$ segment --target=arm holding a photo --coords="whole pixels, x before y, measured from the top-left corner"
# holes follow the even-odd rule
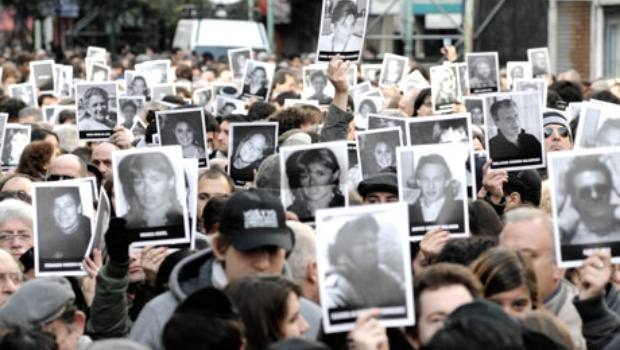
[[[348,96],[349,86],[347,78],[347,73],[351,63],[343,61],[340,56],[336,56],[330,62],[328,66],[327,73],[328,78],[335,88],[335,95],[326,115],[324,126],[321,131],[320,140],[322,142],[341,140],[354,140],[354,125],[352,128],[353,119],[353,115],[347,112]]]

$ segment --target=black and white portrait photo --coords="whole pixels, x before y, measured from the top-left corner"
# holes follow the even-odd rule
[[[583,101],[576,132],[575,141],[575,149],[584,148],[593,148],[611,146],[620,146],[620,107],[615,104],[596,101]]]
[[[349,87],[349,95],[353,97],[354,99],[358,96],[364,95],[370,92],[371,92],[372,86],[370,82],[366,81],[363,82]]]
[[[33,193],[33,205],[35,212],[34,234],[35,240],[35,272],[36,276],[61,275],[87,275],[82,268],[82,261],[90,252],[94,234],[94,223],[93,192],[90,182],[75,180],[67,180],[56,182],[39,182],[34,184]]]
[[[414,312],[411,268],[408,238],[407,208],[405,203],[380,204],[338,209],[325,209],[317,211],[316,230],[317,260],[321,303],[323,314],[323,327],[327,333],[347,331],[354,327],[355,321],[362,311],[372,308],[378,308],[382,311],[377,319],[381,325],[388,327],[412,325],[414,321]]]
[[[271,63],[267,63],[251,60],[246,61],[246,67],[245,74],[243,78],[243,82],[242,97],[244,98],[257,97],[259,100],[268,101],[275,70],[275,65]]]
[[[511,92],[486,95],[485,127],[486,141],[486,149],[491,160],[491,169],[508,169],[513,170],[545,167],[542,113],[539,95],[535,92]]]
[[[434,66],[430,68],[431,80],[431,89],[433,108],[433,112],[437,114],[442,113],[451,112],[458,101],[460,97],[459,71],[457,65],[443,65],[439,66]]]
[[[469,94],[470,89],[469,84],[469,75],[467,63],[457,63],[453,64],[456,65],[458,73],[459,85],[459,98],[461,98],[461,96]]]
[[[469,86],[471,93],[480,93],[499,92],[499,73],[498,56],[497,52],[485,52],[483,53],[467,53],[465,57],[468,69],[469,79]]]
[[[358,96],[354,99],[355,103],[354,118],[356,127],[367,129],[368,123],[368,116],[372,114],[376,114],[381,112],[383,108],[383,98],[381,95],[377,96],[367,94]]]
[[[383,58],[382,66],[379,81],[379,86],[388,86],[399,85],[403,80],[408,68],[408,57],[402,56],[386,53]]]
[[[317,61],[329,61],[335,56],[339,54],[344,60],[358,61],[361,56],[361,52],[363,47],[370,0],[344,0],[334,1],[324,0],[322,9],[321,28],[317,46]]]
[[[118,116],[118,124],[130,130],[133,125],[134,125],[137,120],[140,120],[144,107],[145,101],[145,97],[141,96],[121,96],[118,100],[120,112]]]
[[[531,64],[532,72],[533,77],[543,77],[547,75],[551,74],[551,67],[548,48],[538,48],[528,49],[527,52],[528,60]]]
[[[231,123],[229,129],[228,172],[232,179],[241,182],[248,182],[254,180],[254,174],[258,167],[264,159],[276,151],[278,132],[278,123],[274,122],[253,122],[251,123]]]
[[[56,72],[54,68],[55,64],[53,60],[44,60],[42,61],[32,61],[29,63],[30,67],[30,73],[32,78],[32,82],[39,93],[44,94],[42,93],[51,94],[55,91]]]
[[[303,68],[303,95],[305,99],[313,100],[317,100],[320,105],[329,105],[332,101],[335,91],[333,85],[328,80],[326,73],[326,66],[323,64],[315,64]]]
[[[228,50],[228,60],[230,69],[233,75],[233,79],[240,80],[245,76],[246,61],[253,59],[252,50],[251,48],[240,48],[238,49],[234,49]]]
[[[578,267],[594,251],[598,249],[611,250],[612,263],[620,263],[620,217],[616,214],[620,205],[619,192],[616,179],[620,176],[620,150],[616,147],[580,150],[569,152],[554,152],[549,154],[549,175],[551,190],[552,208],[555,237],[556,256],[560,267]]]
[[[452,143],[456,143],[461,145],[459,151],[462,161],[465,165],[467,182],[467,193],[469,198],[475,198],[475,194],[476,182],[474,156],[472,143],[470,117],[468,114],[453,114],[444,116],[438,116],[430,118],[412,118],[408,123],[408,135],[409,145],[439,144]]]
[[[206,133],[204,111],[202,108],[183,108],[156,112],[156,117],[158,133],[160,140],[162,146],[173,145],[177,145],[181,146],[183,158],[192,158],[199,160],[199,167],[203,168],[207,167],[207,156],[206,151],[207,147],[206,140]]]
[[[11,123],[7,123],[4,129],[2,144],[2,168],[11,168],[17,166],[22,153],[24,149],[31,141],[31,129],[30,125],[24,125]]]
[[[390,127],[399,127],[401,130],[401,144],[404,144],[406,140],[407,130],[407,119],[399,117],[386,116],[370,114],[368,117],[368,126],[367,130],[380,129]]]
[[[20,84],[13,84],[9,86],[9,92],[11,97],[22,100],[25,104],[29,107],[37,108],[38,106],[37,95],[35,86],[31,83],[22,83]]]
[[[401,141],[401,129],[397,127],[371,130],[364,132],[357,132],[356,135],[359,155],[358,155],[361,165],[362,176],[364,179],[372,176],[391,168],[396,169],[396,148],[402,146]]]
[[[93,58],[98,61],[104,63],[106,62],[107,58],[107,52],[106,48],[102,47],[92,46],[88,46],[87,49],[86,57],[89,58]]]
[[[104,64],[98,63],[94,63],[88,67],[90,67],[88,71],[87,77],[87,81],[94,82],[104,82],[110,80],[110,74],[111,68]]]
[[[337,141],[308,145],[284,147],[280,148],[281,198],[284,208],[296,214],[301,221],[313,221],[316,209],[342,207],[348,204],[347,172],[348,168],[347,143],[343,141]]]
[[[484,123],[484,115],[485,107],[484,105],[485,101],[484,97],[476,96],[467,96],[463,98],[463,103],[467,112],[470,113],[471,123],[475,125],[483,127]]]
[[[209,87],[205,88],[203,88],[195,90],[192,95],[194,104],[198,105],[199,106],[207,106],[212,100],[214,95],[213,92],[213,88]]]
[[[153,86],[159,84],[164,84],[173,82],[171,71],[170,73],[171,61],[169,60],[154,60],[142,63],[136,70],[136,74],[142,74],[146,78],[148,87]]]
[[[56,77],[55,82],[56,82],[55,91],[56,95],[63,97],[68,97],[73,96],[73,66],[69,65],[61,65],[55,64]]]
[[[138,74],[134,74],[130,77],[126,74],[126,81],[127,87],[126,96],[141,96],[147,98],[150,94],[150,90],[146,79],[144,75]]]
[[[234,98],[229,98],[221,96],[218,96],[215,103],[213,105],[213,112],[215,116],[222,117],[229,116],[227,115],[240,113],[242,114],[246,113],[245,106],[245,102]]]
[[[528,78],[530,79],[522,78],[518,78],[513,80],[512,91],[521,92],[525,92],[529,91],[536,92],[539,96],[539,98],[543,107],[547,105],[547,84],[546,80],[537,78]]]
[[[382,64],[362,64],[360,68],[362,78],[366,81],[371,83],[374,86],[378,86],[382,67]]]
[[[166,96],[176,96],[176,88],[174,84],[170,83],[168,84],[160,84],[152,85],[151,92],[151,101],[161,101]]]
[[[102,83],[76,83],[76,100],[77,122],[79,133],[79,138],[83,140],[107,140],[112,134],[118,120],[117,114],[118,108],[118,88],[116,82],[106,82]]]
[[[532,79],[532,70],[531,65],[529,61],[509,61],[506,65],[506,74],[507,80],[509,87],[512,87],[516,79]]]
[[[466,193],[467,184],[465,164],[463,158],[462,145],[458,143],[447,143],[402,147],[398,148],[398,178],[400,198],[409,204],[410,240],[421,240],[427,231],[437,228],[448,231],[455,237],[466,237],[469,231],[467,198]]]
[[[139,231],[139,241],[136,245],[162,245],[189,242],[190,235],[188,221],[187,195],[183,164],[183,155],[180,146],[164,146],[155,148],[143,148],[117,151],[112,154],[113,163],[114,193],[116,215],[126,220],[128,229]]]

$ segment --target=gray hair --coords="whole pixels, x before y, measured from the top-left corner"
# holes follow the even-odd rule
[[[37,108],[31,107],[27,107],[22,109],[21,109],[18,114],[18,118],[33,117],[34,117],[37,122],[38,122],[42,121],[43,117],[42,112]]]
[[[552,242],[552,250],[551,254],[555,260],[555,247],[554,230],[553,223],[550,216],[544,211],[542,209],[529,207],[521,207],[516,209],[511,210],[504,214],[504,228],[508,226],[508,224],[512,223],[516,223],[526,221],[535,221],[539,220],[543,225]],[[503,234],[504,234],[504,229],[500,234],[500,241]]]
[[[298,282],[306,279],[306,273],[308,264],[316,259],[316,252],[315,235],[314,231],[310,226],[294,221],[287,221],[287,225],[294,231],[295,237],[295,245],[293,250],[287,260],[293,280]]]
[[[16,219],[21,221],[32,228],[33,226],[33,209],[31,205],[27,203],[20,200],[14,199],[6,199],[0,202],[0,225],[2,225],[8,220],[12,219]]]

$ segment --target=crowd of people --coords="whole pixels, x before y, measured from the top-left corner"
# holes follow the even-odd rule
[[[89,63],[84,49],[76,48],[52,58],[48,52],[7,52],[2,57],[2,91],[0,113],[6,113],[6,128],[3,156],[4,170],[0,179],[0,349],[255,349],[620,349],[620,266],[611,262],[620,255],[613,244],[620,244],[617,178],[607,160],[592,159],[571,163],[564,183],[551,185],[553,180],[545,167],[509,171],[493,168],[485,156],[451,164],[435,153],[416,158],[417,168],[404,185],[397,175],[405,165],[397,163],[396,148],[414,143],[404,128],[398,141],[391,123],[391,136],[356,145],[363,150],[354,155],[369,167],[363,174],[357,161],[349,160],[348,170],[332,146],[336,141],[356,142],[356,134],[371,126],[355,124],[356,99],[348,76],[353,62],[336,57],[304,81],[304,68],[315,63],[307,56],[280,57],[254,52],[255,65],[247,64],[248,56],[218,57],[175,49],[166,53],[124,51],[106,55],[110,82],[117,84],[119,95],[145,97],[141,111],[134,103],[125,123],[120,120],[109,91],[93,85],[73,96],[38,93],[36,104],[11,96],[12,85],[32,81],[29,63],[53,58],[57,64],[72,66],[76,84],[84,84]],[[515,149],[521,158],[564,152],[572,152],[580,116],[566,107],[591,99],[620,105],[620,83],[606,79],[586,80],[573,70],[547,76],[547,108],[541,118],[544,140],[524,132],[511,100],[502,100],[489,109],[485,120],[496,120],[498,133],[486,143],[481,109],[468,111],[461,98],[448,113],[468,113],[472,130],[449,121],[418,137],[445,143],[456,140],[470,152],[492,157],[513,158],[485,151]],[[405,201],[403,187],[410,187],[409,224],[429,228],[410,241],[411,286],[376,256],[379,232],[393,224],[367,216],[345,222],[341,239],[331,245],[329,259],[335,266],[325,279],[319,278],[317,241],[322,234],[313,223],[317,210],[338,207],[372,206]],[[385,65],[381,81],[366,81],[361,73],[356,80],[380,91],[382,122],[434,117],[431,86],[407,86],[396,84],[412,72],[430,82],[429,65],[394,59]],[[183,179],[193,198],[180,201],[175,180],[183,175],[163,153],[126,153],[134,149],[154,149],[164,144],[178,144],[183,158],[208,159],[208,166]],[[329,302],[331,307],[352,306],[363,309],[347,332],[326,332],[321,304]],[[97,197],[85,202],[77,186],[62,187],[89,176],[111,201],[110,219],[91,227],[90,220],[103,204]],[[387,328],[384,300],[400,300],[407,292],[415,307],[414,323]],[[612,243],[611,249],[594,250],[569,269],[560,263],[558,244],[592,242]],[[174,85],[173,93],[156,99],[148,82],[148,61],[170,60],[170,77],[161,80]],[[195,227],[186,246],[143,244],[138,227],[155,226],[169,236],[182,237],[187,227]],[[39,257],[61,260],[79,251],[89,253],[79,257],[81,274],[46,274]],[[201,120],[177,118],[158,126],[159,111],[202,110]],[[470,198],[464,197],[450,170],[463,164],[471,175]],[[554,212],[554,201],[569,202],[578,220],[567,220]],[[30,143],[19,143],[9,131],[21,125],[30,127]],[[243,114],[236,106],[223,113],[220,97],[243,101]],[[82,130],[110,130],[109,139],[92,141]],[[455,47],[446,47],[443,52],[446,63],[459,61]],[[499,91],[511,91],[505,68],[500,70]],[[45,117],[45,109],[71,107],[54,120]],[[493,68],[484,56],[472,63],[479,72]],[[330,49],[347,46],[335,32],[329,39]],[[492,86],[494,81],[469,80],[471,88]],[[349,10],[341,8],[334,27],[342,26]],[[105,230],[101,245],[92,245],[97,230]],[[207,95],[195,98],[193,91],[214,87]],[[125,208],[116,208],[117,196],[127,197]],[[565,188],[565,198],[556,198],[555,187]],[[286,100],[301,100],[301,105],[285,107]],[[142,72],[126,82],[126,73],[138,71]],[[333,86],[333,97],[325,93],[327,84]],[[302,95],[320,104],[303,103]],[[466,233],[464,238],[452,237],[453,232]],[[444,226],[458,221],[456,229]]]

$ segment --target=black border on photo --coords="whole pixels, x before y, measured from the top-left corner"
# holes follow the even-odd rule
[[[421,240],[427,231],[438,228],[449,231],[453,238],[461,238],[469,236],[469,216],[465,164],[458,161],[459,151],[463,146],[455,142],[445,144],[432,144],[401,147],[397,148],[398,182],[400,200],[408,203],[409,213],[409,228],[410,240],[415,241]],[[449,179],[445,179],[443,184],[430,184],[428,190],[431,196],[439,196],[437,186],[443,186],[443,203],[434,220],[425,221],[421,200],[423,192],[419,182],[428,181],[425,179],[417,180],[417,174],[422,159],[425,165],[443,166],[447,168]],[[452,191],[452,197],[445,191]]]
[[[401,84],[405,78],[405,75],[408,69],[408,63],[409,59],[407,57],[388,53],[386,53],[383,58],[381,72],[379,79],[379,86],[383,87],[387,87]],[[401,70],[400,75],[398,80],[387,80],[388,71],[388,65],[390,61],[398,61]]]
[[[319,163],[322,167],[327,169],[337,167],[338,174],[332,171],[332,177],[331,184],[327,185],[311,186],[313,185],[305,186],[313,190],[309,192],[319,192],[324,189],[320,187],[333,186],[334,182],[338,184],[336,189],[332,188],[332,198],[328,207],[337,207],[348,206],[349,201],[348,194],[348,154],[346,141],[335,141],[307,145],[282,147],[279,149],[280,159],[280,167],[281,199],[283,206],[286,210],[294,212],[302,222],[313,222],[315,211],[307,205],[307,201],[304,197],[296,201],[293,191],[303,191],[304,186],[302,184],[301,173],[305,169],[288,169],[287,162],[291,162],[295,161],[294,165],[298,167],[309,166],[305,159],[298,160],[297,158],[311,158],[311,160],[319,160],[323,163]],[[298,177],[299,188],[293,190],[291,187],[288,174]],[[290,156],[295,156],[294,160],[289,160]],[[310,177],[309,181],[314,179]]]
[[[235,122],[229,124],[228,159],[228,173],[233,180],[243,182],[249,182],[254,180],[254,173],[265,158],[275,153],[277,148],[278,130],[279,126],[277,122]],[[256,134],[262,134],[265,144],[261,155],[253,162],[241,169],[234,166],[235,162],[240,152],[240,146],[242,142],[247,141]]]
[[[96,215],[93,208],[94,196],[92,185],[89,181],[77,180],[66,180],[54,182],[37,182],[33,184],[33,193],[32,197],[34,213],[33,217],[35,264],[35,276],[83,276],[87,274],[83,269],[82,260],[91,253],[95,232],[94,221]],[[70,197],[73,203],[77,194],[80,203],[74,203],[77,207],[75,213],[78,217],[76,224],[79,231],[71,234],[78,234],[89,242],[81,241],[82,245],[86,242],[84,251],[79,253],[73,252],[72,256],[54,257],[52,252],[48,251],[53,242],[59,243],[51,249],[57,252],[69,248],[69,244],[62,244],[70,238],[73,246],[77,241],[74,236],[67,237],[56,223],[55,203],[56,199],[66,196]],[[59,211],[60,219],[68,214]],[[65,203],[64,212],[68,211],[69,205]],[[53,236],[46,239],[42,236]]]
[[[79,139],[82,140],[96,141],[97,140],[101,141],[108,140],[113,133],[113,129],[118,125],[118,99],[119,95],[117,82],[105,82],[101,83],[85,82],[80,82],[75,84],[75,90],[76,122]],[[96,89],[102,89],[107,94],[108,114],[106,118],[110,126],[105,129],[94,129],[84,128],[84,125],[80,125],[83,121],[84,115],[86,108],[84,105],[83,97],[87,92],[93,88]]]
[[[548,167],[552,209],[552,220],[554,232],[555,252],[556,260],[560,268],[568,268],[579,267],[588,256],[594,252],[600,250],[610,251],[612,264],[620,264],[620,221],[614,214],[618,204],[613,202],[612,192],[617,192],[614,179],[620,176],[620,147],[602,147],[604,148],[575,150],[568,152],[553,152],[549,154]],[[605,235],[599,235],[589,231],[587,224],[582,220],[580,211],[592,208],[595,212],[601,210],[605,203],[597,203],[602,199],[607,199],[608,213],[613,227],[604,229]],[[582,179],[577,176],[587,172],[588,180],[583,188],[578,188],[575,183]],[[596,191],[598,199],[582,198],[582,191],[588,191],[592,197],[592,191]],[[608,183],[606,184],[596,180],[604,177]],[[581,229],[586,231],[584,235],[579,235]],[[594,173],[599,173],[600,177],[593,177]],[[591,218],[599,223],[602,219]],[[573,180],[568,184],[567,177]]]
[[[164,111],[157,111],[156,115],[157,135],[159,136],[162,146],[166,146],[179,145],[178,140],[175,140],[174,129],[176,123],[183,122],[192,127],[194,139],[192,143],[195,155],[183,158],[190,158],[197,159],[199,163],[199,168],[204,168],[208,167],[207,141],[207,137],[204,114],[204,108],[183,108]],[[172,126],[168,126],[169,118],[177,119],[177,122],[173,122]]]
[[[325,209],[317,210],[316,229],[317,262],[323,325],[326,333],[349,331],[354,327],[356,319],[360,313],[369,308],[378,307],[381,312],[378,322],[385,327],[394,327],[411,326],[415,323],[410,247],[408,239],[407,206],[403,201],[398,203],[379,204],[342,208]],[[346,294],[352,291],[339,288],[342,284],[352,284],[339,271],[346,269],[376,269],[368,272],[378,277],[375,285],[357,286],[353,289],[358,291],[362,288],[374,291],[376,293],[366,292],[363,296]],[[369,245],[367,240],[356,240],[364,231],[368,235],[375,234],[377,238],[376,253],[377,265],[365,266],[343,262],[357,259],[351,251],[356,243]]]
[[[504,93],[488,94],[484,96],[486,100],[485,107],[485,148],[491,160],[490,169],[503,169],[508,171],[539,168],[544,167],[546,162],[544,143],[543,124],[543,109],[540,105],[540,99],[537,92],[506,92]],[[522,150],[517,149],[516,145],[498,133],[496,124],[492,116],[493,107],[496,103],[510,99],[517,108],[517,117],[519,118],[518,147],[525,148],[526,154],[513,154]],[[514,102],[515,98],[523,100],[524,105]]]
[[[396,148],[403,146],[402,142],[402,131],[400,127],[387,127],[389,128],[375,129],[356,133],[357,153],[363,180],[379,173],[387,167],[392,167],[396,168]],[[369,164],[371,159],[375,157],[373,148],[375,148],[378,142],[382,142],[391,147],[392,156],[393,156],[392,164],[381,167],[380,165],[376,166]],[[395,141],[388,145],[391,141]],[[368,145],[369,142],[373,145]],[[372,146],[370,149],[366,148]]]
[[[361,57],[365,38],[369,10],[370,0],[361,0],[357,1],[343,0],[339,2],[331,2],[324,0],[322,6],[320,28],[317,45],[317,50],[316,57],[318,62],[328,62],[334,57],[338,55],[345,61],[359,61]],[[334,47],[334,24],[332,21],[333,16],[336,11],[344,17],[339,18],[343,21],[351,15],[350,10],[355,11],[355,16],[354,27],[345,43],[344,47],[340,50]],[[356,29],[362,29],[361,36],[353,31]],[[362,3],[361,9],[358,5]]]
[[[470,92],[474,94],[481,93],[491,93],[500,91],[500,84],[499,61],[497,52],[476,52],[474,53],[466,53],[465,58],[468,69],[468,79]],[[476,76],[475,78],[476,70],[474,68],[482,59],[489,65],[490,73],[488,82],[480,82],[479,85]]]
[[[187,194],[182,153],[180,146],[161,146],[115,151],[112,156],[113,166],[115,211],[117,216],[125,218],[127,222],[127,229],[139,232],[138,239],[131,246],[164,245],[189,242],[190,236],[187,202]],[[172,209],[166,214],[167,222],[156,226],[150,225],[144,221],[142,209],[138,207],[133,214],[123,187],[129,192],[130,197],[135,196],[133,186],[148,185],[150,178],[140,182],[135,173],[140,172],[139,165],[148,170],[155,168],[152,172],[162,174],[170,179],[159,184],[169,187],[165,190],[155,190],[147,188],[145,201],[151,204],[169,204]],[[170,197],[166,200],[161,197]]]
[[[52,60],[41,60],[39,61],[31,61],[29,64],[32,80],[31,81],[39,93],[40,94],[54,94],[55,90],[57,75],[56,77],[55,62]]]

